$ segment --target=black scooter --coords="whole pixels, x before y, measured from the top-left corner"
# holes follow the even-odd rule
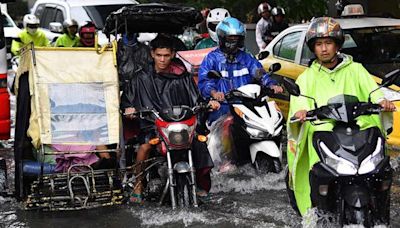
[[[335,125],[332,131],[316,131],[313,136],[313,145],[321,160],[312,167],[309,175],[310,181],[312,206],[322,211],[333,213],[338,215],[340,225],[349,224],[361,224],[367,227],[373,227],[374,225],[390,223],[390,193],[393,171],[389,162],[389,156],[385,154],[386,141],[379,128],[374,127],[363,130],[356,124],[356,118],[363,115],[380,114],[382,110],[380,105],[372,103],[370,97],[375,90],[370,93],[368,102],[360,102],[355,96],[345,95],[339,95],[331,98],[325,106],[317,107],[314,99],[315,109],[307,112],[306,120],[316,124],[315,120],[335,120]],[[381,87],[397,84],[400,74],[400,70],[396,70],[384,76]],[[298,85],[285,78],[284,84],[291,95],[302,96]],[[292,191],[288,186],[287,190],[291,204],[296,209],[295,199]],[[293,116],[290,121],[297,121]]]

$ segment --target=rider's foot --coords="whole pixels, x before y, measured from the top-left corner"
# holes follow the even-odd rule
[[[230,162],[225,162],[227,163],[222,164],[219,169],[219,172],[224,173],[232,172],[236,170],[237,169],[236,165],[235,165]]]
[[[130,204],[143,205],[144,203],[143,197],[142,194],[132,193],[130,196],[129,200]]]
[[[210,200],[210,196],[209,192],[206,191],[202,189],[198,188],[197,187],[196,193],[197,197],[200,201],[204,203],[205,202],[209,201]]]

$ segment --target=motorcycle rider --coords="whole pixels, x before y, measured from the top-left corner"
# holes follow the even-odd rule
[[[11,51],[13,55],[18,55],[20,54],[20,50],[23,46],[28,44],[32,42],[36,47],[49,46],[50,44],[49,40],[45,36],[44,32],[39,29],[38,29],[40,22],[38,18],[34,15],[30,14],[26,14],[23,19],[23,23],[24,29],[18,34],[18,38],[14,39],[12,42],[11,47]]]
[[[306,41],[309,48],[316,56],[310,67],[301,74],[296,81],[300,88],[301,94],[315,98],[316,102],[319,106],[326,105],[329,98],[342,94],[357,96],[360,101],[366,102],[371,91],[377,88],[377,85],[367,70],[361,64],[354,62],[351,56],[339,52],[344,42],[344,35],[339,23],[332,18],[328,17],[321,17],[313,20],[309,26],[306,35]],[[315,108],[312,100],[304,97],[299,97],[291,96],[290,103],[289,117],[295,116],[301,122],[293,123],[287,122],[288,141],[287,156],[289,171],[289,186],[294,191],[297,207],[303,216],[311,206],[309,176],[309,172],[315,163],[319,162],[319,158],[312,144],[312,137],[314,132],[323,130],[328,131],[334,127],[332,123],[317,124],[313,125],[309,122],[305,122],[307,111]],[[369,116],[359,116],[357,123],[361,128],[360,130],[376,126],[382,129],[380,120],[377,115],[371,115]],[[385,111],[394,111],[395,107],[393,103],[385,99],[381,91],[377,91],[372,94],[372,102],[380,104]]]
[[[246,33],[244,24],[237,19],[229,16],[219,23],[216,30],[219,43],[219,47],[209,53],[204,59],[199,69],[199,81],[198,86],[203,97],[207,99],[212,98],[220,102],[224,102],[224,94],[231,90],[247,84],[251,83],[254,77],[257,76],[257,72],[262,72],[262,80],[263,84],[270,87],[276,93],[280,93],[283,91],[282,87],[276,85],[276,82],[270,78],[263,69],[261,63],[250,54],[242,50]],[[229,105],[225,104],[222,104],[220,109],[209,114],[208,125],[210,125],[222,116],[229,113]],[[212,79],[207,76],[208,73],[213,70],[219,72],[225,80]],[[238,163],[238,158],[234,159]]]
[[[201,98],[196,85],[193,79],[186,69],[182,62],[174,57],[175,53],[173,41],[170,37],[160,34],[150,43],[151,49],[151,55],[154,61],[154,68],[147,74],[145,73],[132,78],[129,82],[131,86],[125,87],[121,100],[121,106],[128,118],[133,118],[132,113],[144,108],[153,108],[159,111],[174,105],[187,105],[193,108]],[[193,159],[196,170],[196,177],[198,186],[202,190],[197,192],[199,196],[206,196],[211,187],[210,171],[213,166],[211,158],[208,152],[206,144],[194,139],[193,142]],[[144,169],[140,163],[147,159],[152,148],[148,141],[156,135],[153,122],[141,119],[140,122],[140,128],[139,143],[141,144],[137,153],[136,161],[137,167],[136,174]],[[143,187],[141,183],[141,178],[137,178],[137,185],[130,199],[131,203],[143,203],[142,195]],[[209,104],[212,109],[219,109],[219,103],[215,101],[210,101]]]
[[[264,35],[268,34],[272,24],[272,22],[270,18],[270,12],[272,8],[271,7],[268,3],[264,2],[259,5],[257,11],[260,17],[261,17],[259,21],[257,22],[256,27],[256,41],[260,51],[263,50],[272,39],[269,38]]]
[[[272,18],[272,22],[271,27],[267,32],[270,34],[265,34],[266,37],[268,37],[267,40],[271,40],[281,32],[285,29],[289,27],[287,22],[285,20],[285,10],[281,7],[277,6],[279,7],[275,7],[271,10]]]
[[[199,42],[195,47],[195,49],[203,49],[218,46],[218,38],[216,32],[216,28],[219,22],[228,17],[230,17],[230,15],[229,11],[223,8],[216,8],[209,11],[206,21],[206,26],[208,31],[209,37],[203,39],[199,41]]]
[[[79,45],[80,41],[79,37],[76,35],[78,31],[78,24],[76,20],[72,19],[66,19],[63,23],[63,30],[64,34],[58,37],[55,44],[56,47],[76,47]]]

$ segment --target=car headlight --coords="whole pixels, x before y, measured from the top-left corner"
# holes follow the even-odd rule
[[[335,170],[340,174],[349,175],[355,175],[357,172],[357,170],[353,163],[335,155],[325,144],[324,142],[320,142],[320,146],[322,150],[322,154],[324,155],[325,163],[329,166]]]
[[[377,144],[375,149],[373,153],[367,157],[361,162],[358,172],[360,174],[365,174],[370,172],[374,170],[379,163],[384,159],[384,151],[382,148],[382,139],[380,138],[378,138]]]
[[[400,99],[400,93],[389,88],[383,87],[381,89],[382,93],[383,91],[384,96],[387,100],[394,101],[399,101]]]

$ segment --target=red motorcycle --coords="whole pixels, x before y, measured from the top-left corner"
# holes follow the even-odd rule
[[[148,142],[152,145],[157,145],[157,153],[164,159],[157,159],[152,164],[147,167],[145,172],[146,176],[147,186],[145,192],[147,196],[160,196],[158,200],[160,205],[166,200],[168,191],[170,194],[170,200],[173,210],[177,207],[198,206],[198,201],[196,195],[196,183],[195,168],[193,164],[192,153],[192,143],[195,137],[201,142],[205,142],[207,140],[206,136],[196,133],[197,119],[197,113],[208,109],[208,105],[202,104],[192,108],[185,106],[175,106],[165,109],[160,112],[153,110],[142,110],[139,112],[140,118],[151,119],[155,123],[157,135]]]

